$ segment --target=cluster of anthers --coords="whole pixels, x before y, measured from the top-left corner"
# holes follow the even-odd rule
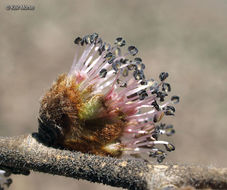
[[[159,76],[159,83],[152,79],[146,79],[144,72],[145,67],[141,58],[137,57],[138,49],[133,46],[129,46],[125,52],[122,51],[126,43],[124,39],[120,37],[116,38],[113,46],[105,42],[96,33],[84,36],[83,38],[78,37],[74,41],[77,47],[74,61],[69,73],[61,75],[42,99],[39,118],[39,134],[41,139],[48,145],[61,148],[99,155],[119,157],[123,154],[134,155],[139,155],[142,153],[148,153],[150,157],[156,157],[158,162],[162,162],[166,155],[165,151],[159,148],[163,146],[168,151],[172,151],[176,148],[170,143],[165,141],[159,140],[159,136],[164,134],[169,136],[174,133],[173,125],[157,124],[164,115],[174,115],[175,109],[172,105],[179,102],[179,96],[172,96],[167,102],[165,99],[171,90],[170,84],[165,81],[169,74],[163,71]]]
[[[12,181],[12,180],[13,179],[9,178],[9,174],[5,171],[4,170],[0,170],[0,190],[3,190],[7,188],[11,185]]]

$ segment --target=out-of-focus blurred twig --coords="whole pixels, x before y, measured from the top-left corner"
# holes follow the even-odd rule
[[[204,188],[227,189],[227,168],[223,169],[195,166],[165,165],[153,165],[142,160],[128,159],[116,159],[108,157],[103,157],[64,150],[57,149],[45,146],[40,142],[35,134],[31,135],[14,137],[0,137],[0,168],[8,169],[15,173],[28,174],[30,170],[52,174],[59,175],[101,183],[117,187],[121,187],[129,189],[155,189],[176,188],[189,185],[196,188]]]

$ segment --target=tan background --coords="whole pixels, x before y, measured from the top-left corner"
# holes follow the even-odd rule
[[[58,74],[68,71],[72,62],[75,49],[73,41],[76,36],[94,32],[98,33],[107,41],[112,42],[118,36],[124,37],[128,43],[137,46],[147,68],[147,76],[157,78],[160,71],[166,71],[170,73],[169,81],[172,85],[173,92],[181,96],[181,102],[177,107],[176,117],[167,120],[174,124],[177,132],[171,140],[176,146],[176,151],[169,155],[166,161],[173,163],[189,163],[223,167],[227,167],[227,128],[226,124],[227,106],[227,87],[226,83],[227,75],[227,1],[223,0],[174,0],[168,1],[156,0],[97,0],[69,1],[40,0],[36,1],[10,0],[1,0],[0,7],[0,135],[6,136],[19,135],[25,133],[30,133],[37,130],[37,115],[39,108],[39,99]],[[32,172],[29,177],[15,176],[11,190],[28,189],[37,190],[43,189],[56,190],[65,189],[69,190],[84,189],[116,189],[110,187],[71,179]],[[5,6],[9,4],[28,4],[35,5],[35,11],[6,11]]]

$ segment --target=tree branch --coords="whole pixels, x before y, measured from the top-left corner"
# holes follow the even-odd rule
[[[103,157],[64,150],[55,149],[44,145],[40,142],[35,134],[31,135],[15,137],[0,137],[0,168],[6,169],[8,168],[15,173],[19,173],[28,174],[30,170],[80,179],[84,179],[93,182],[101,183],[117,187],[121,187],[129,189],[163,189],[166,187],[171,187],[175,188],[188,185],[198,188],[204,188],[227,189],[227,169],[207,168],[196,166],[163,165],[153,165],[142,160],[128,159],[116,159],[108,157]]]

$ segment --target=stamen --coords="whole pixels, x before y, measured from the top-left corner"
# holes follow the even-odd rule
[[[138,49],[134,46],[129,46],[124,52],[122,47],[126,45],[126,41],[121,37],[116,38],[113,46],[105,42],[95,33],[93,34],[84,36],[83,38],[78,37],[74,41],[78,48],[84,45],[84,50],[80,58],[76,52],[73,64],[67,78],[68,86],[74,82],[78,84],[78,89],[83,92],[81,97],[83,105],[89,105],[85,112],[89,117],[98,121],[101,119],[100,125],[105,121],[110,123],[115,127],[115,121],[122,125],[121,133],[118,137],[114,137],[109,144],[105,144],[103,150],[108,152],[121,151],[131,154],[135,154],[143,152],[150,152],[148,156],[157,158],[157,162],[162,162],[166,156],[165,152],[156,148],[160,144],[164,145],[167,151],[172,151],[176,148],[166,141],[157,140],[162,135],[170,136],[175,133],[172,125],[158,124],[164,115],[174,115],[175,109],[172,105],[179,102],[179,96],[172,96],[170,100],[165,101],[171,89],[171,85],[165,81],[169,75],[166,71],[159,74],[159,83],[152,79],[147,80],[144,73],[145,65],[140,57],[132,57],[138,55]],[[66,113],[74,120],[78,119],[76,111],[73,113]],[[95,103],[90,100],[96,100],[95,97],[102,97]],[[85,90],[88,89],[89,93]]]

